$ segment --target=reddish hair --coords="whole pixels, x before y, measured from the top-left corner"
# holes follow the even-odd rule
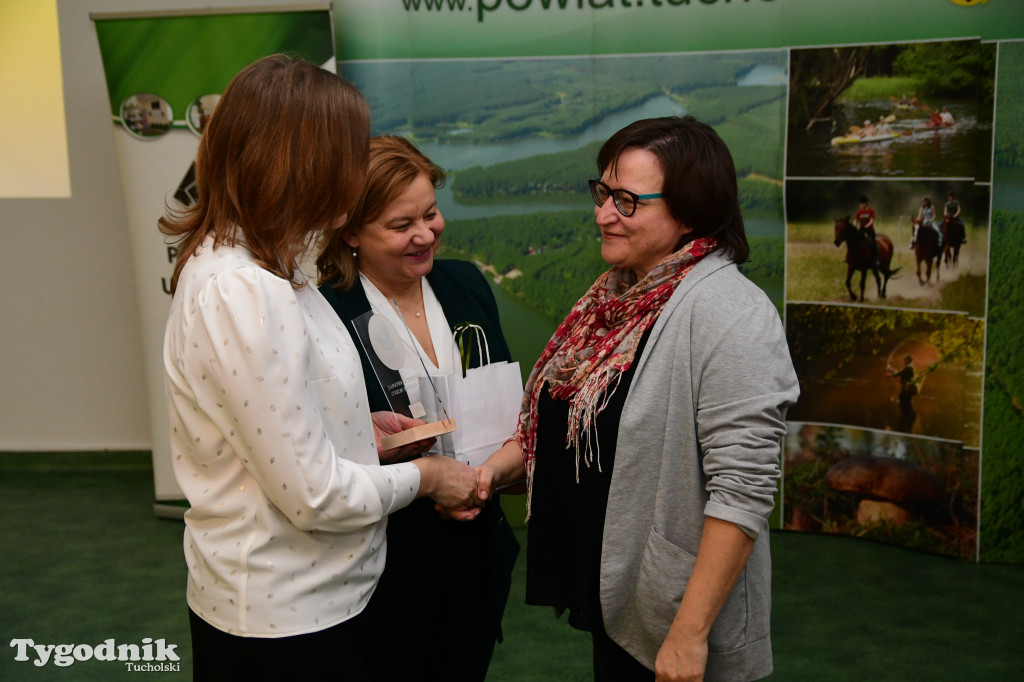
[[[444,185],[445,175],[442,169],[433,163],[405,138],[398,136],[382,136],[372,138],[370,142],[369,163],[363,192],[349,214],[349,219],[343,227],[333,232],[325,243],[317,261],[320,282],[333,282],[343,290],[351,289],[358,276],[358,265],[346,238],[359,229],[379,218],[390,205],[421,175],[426,176],[436,190]]]
[[[313,64],[285,55],[272,55],[248,65],[228,85],[203,133],[196,159],[197,202],[182,212],[159,219],[162,233],[179,237],[179,255],[170,285],[174,293],[182,267],[207,236],[213,234],[215,244],[244,241],[260,266],[282,278],[293,280],[300,255],[316,232],[333,227],[339,217],[348,212],[358,197],[367,165],[370,114],[363,96],[353,85]]]

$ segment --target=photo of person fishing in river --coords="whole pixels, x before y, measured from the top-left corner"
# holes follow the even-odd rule
[[[790,419],[845,425],[960,441],[968,447],[978,447],[980,436],[984,320],[962,314],[846,306],[790,303],[786,309],[787,335],[801,388],[801,401],[790,410]]]

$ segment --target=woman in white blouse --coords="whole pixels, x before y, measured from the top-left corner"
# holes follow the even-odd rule
[[[163,232],[181,238],[163,350],[175,477],[190,502],[184,539],[195,679],[281,679],[328,676],[357,680],[381,679],[387,668],[366,654],[387,629],[371,599],[384,565],[386,516],[421,496],[465,507],[477,478],[469,467],[440,456],[380,467],[378,436],[412,425],[394,415],[370,415],[359,358],[344,325],[297,265],[306,248],[321,232],[341,226],[357,197],[367,165],[368,111],[360,92],[336,76],[304,61],[277,55],[250,64],[228,85],[203,136],[196,159],[198,201],[181,214],[160,220]]]

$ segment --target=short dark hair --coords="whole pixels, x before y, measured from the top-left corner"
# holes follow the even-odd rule
[[[334,227],[334,223],[356,203],[366,171],[369,141],[369,111],[364,98],[353,85],[314,64],[287,55],[271,55],[246,66],[227,86],[203,132],[196,158],[197,202],[183,211],[160,219],[160,230],[168,235],[180,237],[179,255],[170,286],[173,293],[183,265],[207,236],[212,234],[217,244],[243,240],[260,266],[285,279],[293,279],[301,255],[313,232]]]
[[[865,195],[861,195],[858,200],[859,203],[868,204],[869,202],[869,198]]]
[[[628,149],[641,149],[656,155],[664,175],[663,198],[671,215],[690,230],[678,247],[699,237],[712,237],[718,240],[720,248],[737,264],[745,262],[750,254],[739,203],[735,166],[727,146],[713,128],[691,116],[640,119],[615,133],[602,146],[597,157],[598,174],[614,167],[620,156]]]

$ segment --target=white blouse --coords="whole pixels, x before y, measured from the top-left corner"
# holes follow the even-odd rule
[[[360,279],[372,311],[385,317],[395,328],[403,344],[405,354],[402,366],[399,371],[411,402],[430,400],[437,402],[433,395],[422,395],[419,389],[419,378],[424,376],[424,364],[432,377],[454,373],[460,366],[459,355],[447,320],[440,304],[426,278],[421,278],[424,309],[431,341],[437,358],[437,365],[433,363],[416,338],[407,328],[391,303],[366,275],[360,274]]]
[[[379,466],[359,357],[343,324],[317,289],[306,282],[300,289],[257,265],[244,246],[217,246],[208,239],[183,267],[165,331],[164,358],[175,477],[191,505],[185,517],[184,551],[188,567],[187,601],[191,609],[210,624],[234,635],[278,637],[319,631],[357,615],[367,604],[384,565],[386,515],[412,502],[419,487],[419,471],[412,463]]]

